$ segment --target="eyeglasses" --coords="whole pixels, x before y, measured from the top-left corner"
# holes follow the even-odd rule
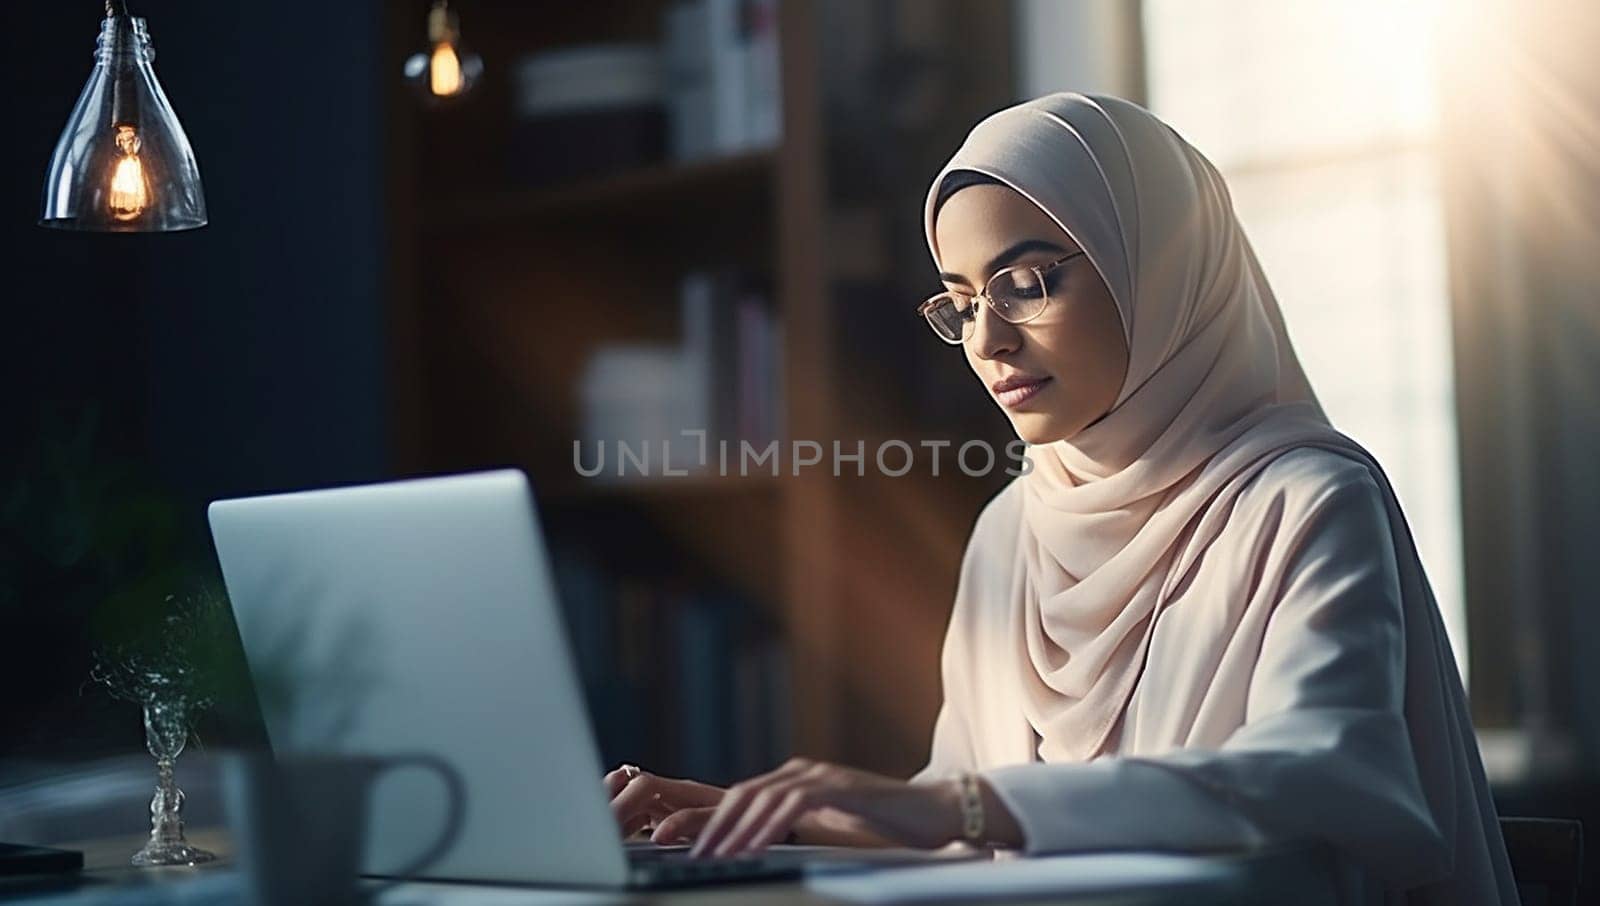
[[[1045,275],[1059,266],[1086,253],[1077,251],[1049,263],[1037,265],[1020,265],[1004,269],[991,276],[983,291],[975,296],[952,291],[937,294],[924,301],[917,309],[941,339],[950,344],[961,344],[972,335],[977,312],[975,301],[982,298],[997,316],[1010,324],[1021,324],[1036,318],[1046,307],[1050,297]]]

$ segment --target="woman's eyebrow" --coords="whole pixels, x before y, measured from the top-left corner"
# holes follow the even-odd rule
[[[991,260],[984,271],[991,274],[1026,254],[1037,251],[1051,251],[1065,254],[1068,250],[1059,244],[1041,239],[1033,238],[1017,242]],[[971,286],[966,279],[960,275],[948,272],[940,272],[939,277],[944,282]]]

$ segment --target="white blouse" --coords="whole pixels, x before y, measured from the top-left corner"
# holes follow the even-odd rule
[[[1460,858],[1433,819],[1416,772],[1403,709],[1405,679],[1403,614],[1394,547],[1381,489],[1363,464],[1323,449],[1292,450],[1271,463],[1240,493],[1221,536],[1209,547],[1195,573],[1155,618],[1144,671],[1103,754],[1085,763],[1040,762],[1038,737],[1023,711],[1022,671],[1029,670],[1017,608],[1005,594],[1018,586],[1013,557],[974,558],[974,550],[1002,551],[1018,533],[1021,519],[1021,483],[1015,480],[986,505],[975,525],[960,580],[992,593],[959,594],[940,658],[945,698],[936,721],[929,761],[913,781],[969,770],[979,772],[1018,820],[1028,854],[1111,848],[1193,851],[1235,849],[1301,839],[1326,842],[1341,856],[1338,882],[1345,902],[1517,902],[1497,840],[1485,842],[1481,858]],[[1247,575],[1252,570],[1282,575],[1269,606],[1201,597],[1193,590],[1228,588],[1222,574]],[[1450,876],[1408,898],[1403,889],[1442,875]],[[1183,679],[1210,676],[1210,684]]]

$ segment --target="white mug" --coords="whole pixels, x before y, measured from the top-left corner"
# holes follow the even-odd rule
[[[257,906],[340,904],[360,902],[386,886],[422,872],[447,852],[460,833],[464,809],[464,785],[455,770],[441,758],[425,754],[395,756],[299,755],[275,758],[268,753],[234,753],[223,761],[222,781],[236,861],[249,902]],[[370,787],[377,778],[389,771],[419,766],[438,775],[448,790],[449,803],[445,819],[433,843],[405,865],[385,872],[394,879],[384,884],[361,887],[358,882],[366,838]]]

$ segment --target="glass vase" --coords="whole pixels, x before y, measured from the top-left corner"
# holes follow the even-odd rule
[[[151,832],[149,842],[131,858],[132,864],[142,866],[169,865],[189,865],[214,860],[213,853],[191,846],[185,840],[181,815],[184,795],[174,781],[174,763],[185,746],[188,734],[187,707],[181,703],[176,704],[151,701],[144,704],[144,722],[147,746],[157,763],[157,786],[150,804]]]

